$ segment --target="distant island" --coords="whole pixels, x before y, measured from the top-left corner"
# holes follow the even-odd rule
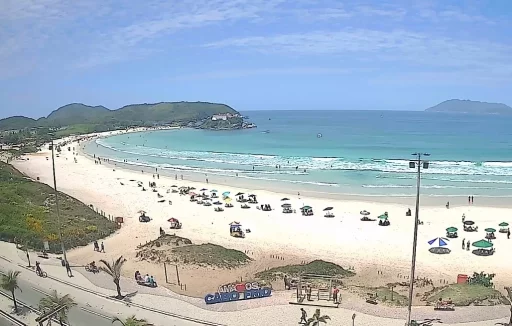
[[[451,99],[453,100],[448,100],[427,109],[424,111],[430,112],[465,113],[495,114],[512,114],[512,108],[504,104],[500,103],[493,103],[465,100]]]

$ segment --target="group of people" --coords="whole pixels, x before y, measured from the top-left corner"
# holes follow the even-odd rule
[[[136,282],[140,284],[144,284],[152,287],[156,287],[157,285],[157,284],[153,276],[149,276],[149,274],[147,274],[144,276],[143,277],[139,271],[136,271],[135,274],[135,278]]]
[[[105,253],[104,243],[102,241],[101,244],[101,250],[99,244],[98,245],[98,241],[95,240],[94,243],[94,251],[101,252]]]

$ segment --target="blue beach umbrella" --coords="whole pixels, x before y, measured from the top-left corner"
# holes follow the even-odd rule
[[[449,241],[449,239],[441,237],[439,237],[434,239],[433,239],[429,241],[428,242],[429,245],[433,245],[434,243],[438,242],[438,246],[440,247],[448,245],[446,241]]]
[[[230,192],[228,191],[225,192],[221,194],[225,197],[229,196]]]

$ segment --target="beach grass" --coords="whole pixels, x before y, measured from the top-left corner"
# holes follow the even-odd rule
[[[167,234],[138,247],[139,250],[136,256],[141,259],[156,262],[170,262],[194,265],[205,267],[214,267],[230,269],[239,267],[251,261],[251,259],[244,253],[238,250],[230,249],[210,243],[197,245],[192,243],[189,239],[173,235]]]
[[[435,304],[440,298],[443,300],[447,300],[451,298],[452,302],[457,306],[482,305],[510,304],[509,300],[498,291],[490,287],[486,287],[482,285],[460,284],[452,284],[441,288],[428,298],[427,301],[430,304]]]
[[[406,306],[408,303],[408,298],[405,296],[395,291],[393,291],[388,287],[379,287],[375,288],[367,288],[369,294],[371,292],[377,295],[377,301],[378,301],[387,305],[396,306]]]
[[[251,261],[251,258],[241,251],[226,248],[216,244],[206,243],[208,244],[181,246],[183,247],[177,247],[173,249],[173,253],[182,263],[191,264],[202,266],[210,266],[231,269],[239,267]]]
[[[353,276],[356,274],[334,263],[321,260],[315,260],[307,264],[301,264],[289,265],[272,268],[268,270],[259,272],[255,276],[258,278],[266,280],[274,280],[279,277],[286,275],[293,277],[297,277],[301,274],[312,274],[343,278]]]
[[[50,252],[60,252],[58,217],[57,219],[54,190],[45,184],[33,181],[23,175],[10,165],[0,162],[0,240],[13,242],[16,237],[17,243],[39,250],[43,249],[43,241],[49,241]],[[115,224],[99,214],[83,203],[59,191],[60,214],[64,244],[68,248],[83,246],[95,240],[106,237],[115,231]]]

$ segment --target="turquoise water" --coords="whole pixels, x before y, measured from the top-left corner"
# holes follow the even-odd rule
[[[412,152],[430,152],[430,167],[422,172],[422,194],[434,196],[449,196],[462,195],[507,197],[512,195],[512,118],[503,116],[430,113],[424,112],[371,111],[259,111],[254,112],[244,112],[259,128],[248,130],[226,131],[211,131],[187,129],[149,132],[119,135],[98,140],[88,146],[87,151],[116,160],[128,160],[129,164],[153,166],[174,173],[202,173],[212,177],[227,176],[250,180],[263,180],[270,183],[278,183],[297,190],[305,189],[326,192],[349,194],[398,196],[415,196],[415,173],[408,165]]]

